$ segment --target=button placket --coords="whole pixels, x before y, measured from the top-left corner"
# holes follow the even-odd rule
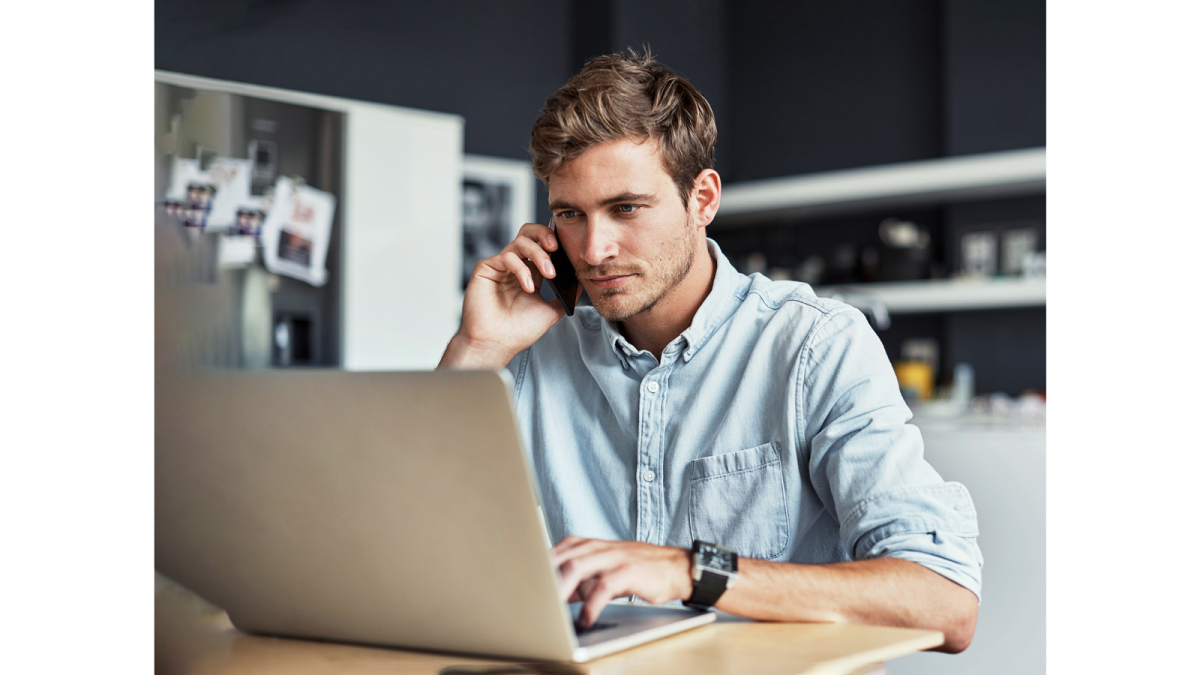
[[[644,480],[640,480],[647,469],[649,450],[653,437],[653,401],[646,394],[647,387],[644,381],[638,386],[639,410],[639,420],[636,481],[637,511],[636,537],[638,541],[648,542],[652,527],[653,509],[649,487]]]
[[[638,519],[637,532],[638,540],[653,543],[660,528],[660,521],[663,517],[661,501],[661,486],[654,484],[659,477],[656,469],[660,453],[656,453],[656,449],[662,445],[661,435],[663,431],[662,419],[665,407],[658,394],[662,386],[653,377],[661,371],[661,366],[651,370],[641,388],[640,415],[642,427],[639,437],[640,445],[638,455]]]

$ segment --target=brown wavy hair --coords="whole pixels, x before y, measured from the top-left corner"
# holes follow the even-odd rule
[[[575,158],[592,146],[623,138],[656,140],[664,169],[672,178],[686,207],[697,175],[704,169],[713,168],[717,133],[714,115],[708,102],[688,81],[656,61],[647,50],[641,56],[631,50],[629,55],[613,54],[591,58],[581,70],[548,99],[531,132],[530,152],[535,175],[547,186],[550,175],[564,162]]]

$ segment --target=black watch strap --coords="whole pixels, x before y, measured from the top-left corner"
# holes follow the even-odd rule
[[[706,610],[715,605],[726,588],[728,579],[725,575],[704,571],[700,580],[693,583],[693,592],[690,598],[683,603],[687,606],[695,609]]]
[[[699,540],[693,540],[692,552],[693,594],[683,603],[690,608],[701,610],[707,610],[714,606],[737,575],[737,555],[734,550]]]

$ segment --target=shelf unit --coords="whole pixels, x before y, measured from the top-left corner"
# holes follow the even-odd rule
[[[804,217],[891,207],[999,198],[1044,193],[1046,182],[1046,149],[1040,147],[974,155],[943,158],[736,183],[723,186],[719,214],[710,227],[715,228],[754,225],[770,219]]]
[[[816,287],[817,296],[829,297],[837,293],[869,294],[881,300],[891,314],[902,314],[1046,306],[1046,278],[987,278],[983,279],[944,279]]]
[[[871,211],[903,206],[911,207],[1040,194],[1046,189],[1046,148],[1039,147],[911,162],[728,184],[723,188],[719,214],[709,228],[715,231],[832,215]],[[871,295],[881,300],[891,313],[896,314],[1046,306],[1046,282],[1044,278],[990,278],[888,282],[817,287],[816,292],[824,298],[839,292]]]

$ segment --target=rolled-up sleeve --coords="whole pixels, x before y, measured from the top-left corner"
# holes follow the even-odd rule
[[[798,387],[800,436],[807,446],[809,478],[824,506],[836,517],[844,549],[856,560],[891,556],[916,562],[956,582],[981,597],[982,556],[976,541],[978,534],[976,511],[965,485],[946,481],[924,460],[921,432],[908,422],[912,415],[904,402],[882,345],[859,311],[847,308],[832,313],[810,333],[803,349]]]

